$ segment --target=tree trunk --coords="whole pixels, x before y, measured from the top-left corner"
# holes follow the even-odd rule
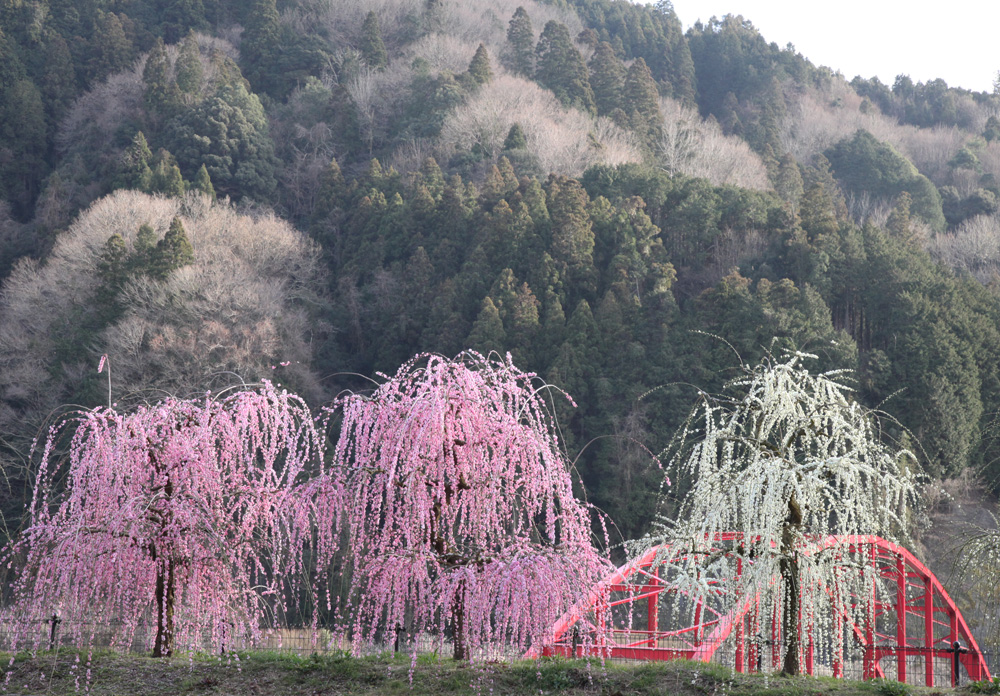
[[[799,626],[800,602],[799,571],[797,555],[798,532],[803,520],[801,509],[793,492],[788,502],[788,512],[782,532],[781,556],[779,568],[786,597],[782,603],[782,630],[785,653],[782,674],[789,675],[798,675],[800,671],[799,650]]]
[[[157,632],[153,652],[153,657],[170,657],[173,653],[174,604],[175,598],[174,565],[173,560],[167,560],[165,567],[158,565],[155,592],[155,599],[157,607]]]
[[[465,592],[464,581],[460,585],[454,601],[452,613],[453,623],[453,641],[454,645],[453,656],[454,660],[459,661],[466,661],[469,659],[467,642],[464,601],[465,599]]]
[[[799,648],[799,621],[800,605],[798,563],[796,557],[780,559],[780,570],[786,592],[785,600],[782,604],[782,631],[786,650],[783,663],[782,673],[786,675],[798,675],[800,671]]]

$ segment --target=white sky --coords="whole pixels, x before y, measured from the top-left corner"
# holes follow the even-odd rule
[[[819,2],[815,0],[672,0],[685,30],[700,19],[706,23],[712,16],[741,15],[751,21],[766,40],[784,47],[789,42],[815,65],[824,65],[842,73],[848,81],[859,74],[866,78],[876,76],[891,88],[897,74],[908,74],[915,83],[942,77],[950,86],[989,92],[1000,65],[1000,0],[950,0],[932,3],[927,0],[837,0],[833,2]]]

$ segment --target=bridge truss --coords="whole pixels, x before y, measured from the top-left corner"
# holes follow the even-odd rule
[[[551,640],[535,654],[638,660],[718,660],[724,652],[737,672],[773,671],[780,668],[782,643],[780,618],[763,616],[758,599],[744,596],[728,613],[721,613],[709,598],[678,597],[665,578],[670,575],[658,546],[620,568],[594,588],[587,601],[568,612],[553,627]],[[962,671],[972,680],[989,679],[989,670],[969,627],[936,576],[908,550],[877,536],[833,536],[817,541],[813,548],[841,552],[846,566],[856,571],[860,564],[869,564],[888,590],[870,604],[866,619],[859,624],[845,611],[833,611],[833,634],[843,638],[825,642],[832,647],[818,654],[812,625],[799,624],[800,663],[806,673],[842,677],[859,655],[862,678],[890,677],[901,682],[931,686],[956,683]],[[722,543],[737,541],[739,535],[731,534],[720,537]],[[718,594],[724,593],[724,582],[718,582]]]

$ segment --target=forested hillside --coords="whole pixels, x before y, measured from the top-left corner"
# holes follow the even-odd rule
[[[4,466],[3,508],[8,527],[16,527],[31,478],[31,439],[73,405],[127,404],[272,378],[317,404],[399,366],[416,352],[500,351],[573,396],[555,403],[564,441],[590,501],[607,511],[624,539],[639,535],[651,520],[662,475],[655,460],[701,390],[718,390],[740,364],[789,347],[817,353],[820,367],[853,369],[859,399],[892,415],[883,435],[917,448],[931,477],[952,477],[971,469],[1000,486],[996,424],[1000,403],[1000,95],[952,89],[942,81],[850,79],[762,38],[748,18],[728,15],[684,30],[668,0],[650,6],[610,0],[21,0],[0,6],[0,444]],[[112,376],[96,373],[101,355],[109,355]]]

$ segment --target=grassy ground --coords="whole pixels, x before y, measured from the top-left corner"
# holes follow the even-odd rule
[[[92,657],[89,694],[104,696],[230,695],[235,696],[325,696],[337,694],[394,694],[418,696],[445,694],[474,694],[478,696],[500,696],[506,694],[548,694],[619,696],[663,694],[683,696],[854,696],[867,695],[900,696],[907,694],[930,696],[953,691],[904,686],[895,682],[856,682],[827,678],[738,675],[719,665],[680,661],[626,666],[561,660],[468,666],[455,664],[451,660],[420,657],[412,669],[409,657],[355,658],[347,656],[316,656],[304,658],[282,654],[258,653],[227,661],[204,657],[158,659],[99,652]],[[86,656],[65,651],[16,656],[5,692],[10,694],[59,696],[87,691]]]

